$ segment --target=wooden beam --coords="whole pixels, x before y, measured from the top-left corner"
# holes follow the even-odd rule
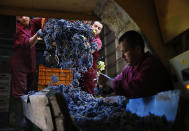
[[[8,7],[0,6],[0,14],[3,15],[11,15],[20,16],[24,15],[29,16],[44,17],[49,18],[49,17],[54,18],[73,19],[82,20],[99,20],[99,18],[92,13],[94,12],[92,12],[89,14],[81,12],[71,12],[61,11],[51,10],[35,9],[28,9],[20,8]]]

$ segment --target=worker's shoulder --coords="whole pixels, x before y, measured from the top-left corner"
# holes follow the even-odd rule
[[[34,18],[29,21],[31,22],[41,22],[42,18]]]
[[[41,26],[41,20],[43,19],[39,18],[35,18],[30,20],[30,25],[35,26],[35,25],[40,26]]]
[[[96,36],[94,39],[94,42],[100,43],[101,45],[102,42],[100,38],[100,36]]]
[[[163,67],[163,65],[159,58],[155,56],[150,54],[151,53],[147,53],[146,52],[145,57],[142,63],[144,65],[150,65],[148,66],[152,65],[151,66],[159,67]]]

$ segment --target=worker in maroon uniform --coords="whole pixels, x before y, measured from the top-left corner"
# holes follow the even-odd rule
[[[14,37],[14,41],[13,48],[14,52],[11,58],[12,78],[12,92],[13,96],[17,98],[18,97],[28,93],[29,91],[34,90],[35,75],[36,67],[36,55],[35,44],[36,44],[38,40],[36,39],[39,37],[39,33],[35,33],[41,28],[41,19],[30,19],[30,17],[26,16],[17,16],[16,33]]]
[[[88,71],[84,74],[82,76],[80,80],[80,85],[84,91],[85,91],[91,94],[94,94],[94,88],[95,88],[97,83],[96,82],[95,80],[97,79],[97,61],[99,57],[99,53],[98,53],[102,46],[102,43],[100,38],[99,35],[101,32],[103,27],[102,23],[99,22],[99,21],[95,21],[91,23],[91,27],[94,31],[95,29],[95,34],[94,43],[95,41],[98,47],[99,48],[95,51],[91,53],[93,53],[93,63],[92,68],[88,69]]]
[[[112,80],[105,83],[116,92],[116,94],[125,96],[128,98],[133,98],[149,96],[153,95],[159,92],[167,90],[172,89],[172,86],[170,78],[165,68],[161,62],[160,61],[160,60],[150,54],[149,52],[145,53],[144,50],[144,41],[142,37],[138,32],[134,31],[128,31],[121,36],[119,40],[120,48],[121,53],[122,51],[122,56],[125,61],[126,61],[128,65],[126,65],[121,73],[116,77]]]
[[[26,16],[17,16],[16,19],[17,20],[16,27],[16,33],[14,36],[14,41],[13,48],[14,52],[12,56],[11,55],[11,60],[12,80],[12,94],[14,98],[16,104],[15,105],[16,115],[18,115],[17,119],[17,123],[20,127],[25,126],[25,121],[23,118],[22,109],[20,98],[20,96],[27,94],[30,91],[34,90],[35,79],[36,75],[35,76],[36,68],[36,53],[35,46],[38,40],[37,38],[42,34],[41,29],[40,31],[41,25],[41,19],[30,19],[30,17]]]

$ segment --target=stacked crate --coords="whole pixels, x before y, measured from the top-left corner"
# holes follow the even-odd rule
[[[9,107],[10,95],[10,91],[11,87],[10,89],[11,83],[11,75],[7,73],[0,73],[0,112],[9,112]]]
[[[39,65],[38,76],[38,91],[39,91],[45,88],[49,85],[53,85],[55,86],[60,84],[67,85],[71,83],[73,79],[73,73],[71,69],[66,69],[54,68],[50,68],[46,67],[43,65]],[[58,80],[56,83],[52,83],[51,80],[53,78],[50,78],[54,75],[57,75],[55,76],[59,79]]]

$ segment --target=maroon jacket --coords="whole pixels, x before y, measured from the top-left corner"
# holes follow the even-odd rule
[[[98,47],[97,51],[93,53],[93,66],[92,66],[95,71],[97,72],[98,68],[97,70],[97,61],[99,57],[99,52],[98,54],[99,51],[102,47],[102,43],[99,36],[96,36],[94,40],[94,42],[96,42],[98,46]]]
[[[96,52],[93,53],[93,64],[91,68],[89,69],[88,70],[88,71],[84,73],[80,79],[80,86],[83,87],[83,90],[91,94],[94,94],[94,89],[96,86],[96,81],[93,80],[97,79],[97,61],[99,57],[99,54],[98,53],[102,46],[102,43],[99,36],[96,36],[94,40],[94,42],[95,42],[98,44],[98,48]]]
[[[41,19],[31,19],[30,22],[30,26],[28,27],[26,27],[19,23],[17,23],[16,28],[16,33],[14,36],[14,42],[13,46],[14,52],[11,58],[11,64],[13,68],[21,70],[25,72],[34,72],[36,68],[36,54],[35,47],[30,48],[29,42],[29,38],[33,36],[37,31],[37,30],[41,28]]]
[[[113,89],[115,90],[117,94],[123,95],[129,98],[133,98],[149,96],[156,94],[158,92],[168,90],[173,88],[171,82],[170,78],[165,68],[159,60],[148,53],[146,53],[141,61],[136,64],[137,65],[131,66],[126,66],[123,70],[114,80],[114,85]]]
[[[17,23],[16,33],[14,36],[14,42],[13,46],[14,52],[12,56],[11,55],[11,60],[12,78],[12,93],[15,98],[19,98],[19,96],[23,95],[28,93],[29,91],[34,90],[35,83],[35,79],[36,75],[35,76],[36,62],[36,54],[35,47],[30,48],[29,39],[30,38],[35,34],[38,29],[40,29],[41,25],[41,19],[32,19],[34,20],[30,20],[30,26],[28,27],[26,27],[19,23]]]

